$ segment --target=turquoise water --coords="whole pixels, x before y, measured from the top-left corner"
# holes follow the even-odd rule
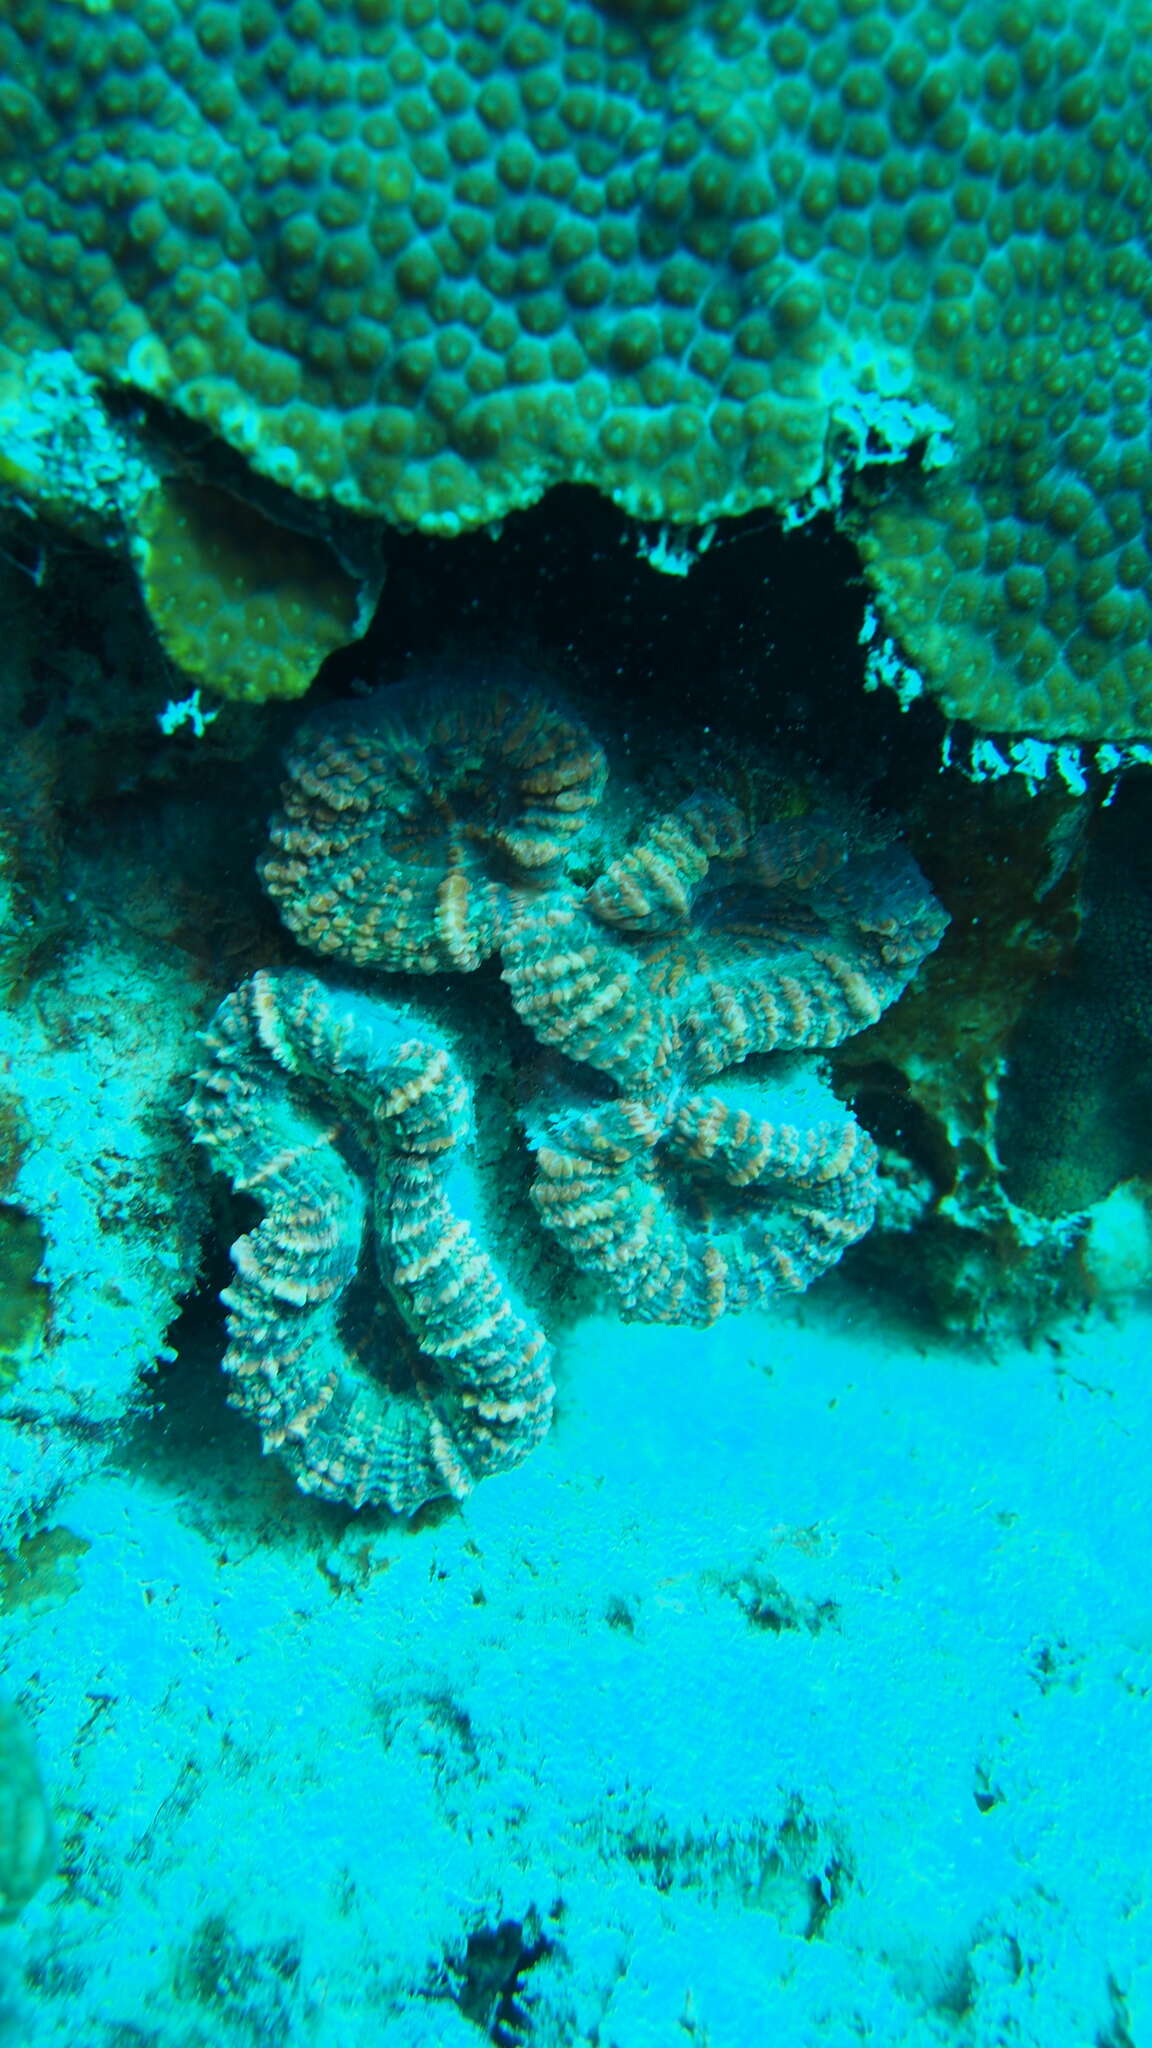
[[[893,5],[895,55],[876,9],[843,0],[840,69],[822,0],[729,5],[443,0],[456,63],[421,0],[224,0],[173,26],[168,0],[0,0],[0,137],[0,1019],[0,2048],[1152,2048],[1152,890],[1146,585],[1148,2]],[[511,200],[489,239],[478,156],[512,119],[541,149],[540,193],[521,201],[524,156],[492,144]],[[342,90],[370,144],[398,87],[410,137],[382,170],[344,140]],[[398,307],[360,288],[413,193]],[[307,699],[263,699],[282,636]],[[557,169],[551,66],[581,178]],[[91,170],[88,119],[116,131],[108,183]],[[400,12],[420,48],[383,76]],[[238,286],[253,220],[271,239]]]

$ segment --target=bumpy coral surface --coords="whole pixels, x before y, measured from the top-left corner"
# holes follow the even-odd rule
[[[125,414],[65,349],[34,350],[17,363],[0,355],[0,502],[10,502],[90,541],[117,544],[131,555],[148,611],[166,654],[183,672],[221,696],[255,701],[303,694],[327,653],[354,638],[361,600],[358,585],[321,538],[287,530],[229,492],[177,472],[172,454],[155,458],[142,419]]]
[[[475,1204],[461,1160],[470,1129],[470,1092],[448,1048],[386,1003],[330,989],[310,975],[292,971],[276,976],[259,972],[224,1001],[205,1037],[210,1061],[199,1073],[189,1111],[195,1135],[238,1190],[251,1194],[264,1210],[261,1222],[232,1246],[236,1277],[226,1294],[230,1341],[224,1364],[236,1381],[234,1401],[258,1419],[266,1449],[279,1450],[303,1489],[359,1505],[380,1501],[405,1514],[437,1495],[464,1496],[479,1477],[517,1464],[547,1432],[552,1402],[548,1346],[514,1300],[462,1210]]]
[[[878,1017],[937,943],[947,922],[909,856],[860,819],[828,809],[756,827],[729,797],[703,789],[648,825],[590,881],[583,873],[585,829],[605,789],[604,755],[580,722],[535,691],[494,686],[386,692],[311,724],[292,753],[286,807],[261,872],[292,929],[311,947],[360,963],[412,970],[471,969],[495,951],[515,1010],[537,1040],[583,1070],[583,1101],[538,1104],[529,1121],[538,1212],[583,1267],[610,1281],[627,1313],[657,1320],[700,1322],[814,1278],[869,1226],[874,1198],[875,1147],[831,1094],[795,1064],[766,1088],[757,1074],[735,1095],[715,1078],[757,1056],[829,1048]],[[589,1068],[617,1097],[587,1106]]]
[[[303,695],[326,655],[355,637],[356,587],[323,543],[284,531],[226,493],[182,480],[168,479],[145,500],[134,523],[132,551],[148,611],[167,653],[185,672],[204,681],[220,696],[251,701]]]
[[[1139,0],[668,0],[656,6],[570,0],[292,0],[119,0],[115,10],[63,0],[12,0],[0,29],[1,328],[13,354],[67,345],[92,372],[172,403],[292,490],[444,533],[491,520],[563,478],[593,482],[638,516],[694,522],[767,504],[783,511],[841,500],[846,474],[872,462],[881,487],[851,515],[886,616],[951,710],[993,725],[1111,737],[1152,730],[1148,588],[1150,190],[1145,168],[1152,6]]]

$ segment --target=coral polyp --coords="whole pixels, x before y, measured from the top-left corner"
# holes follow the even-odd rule
[[[812,1076],[789,1075],[780,1084],[692,1094],[659,1112],[640,1099],[544,1121],[533,1134],[536,1169],[533,1196],[539,1215],[580,1266],[610,1283],[625,1314],[650,1322],[710,1324],[726,1312],[754,1306],[776,1292],[801,1292],[869,1228],[874,1210],[876,1147],[854,1119]]]
[[[518,898],[501,946],[505,976],[517,1011],[539,1038],[609,1075],[626,1088],[659,1075],[699,1081],[761,1053],[832,1047],[881,1016],[938,941],[947,922],[907,852],[876,833],[825,812],[752,831],[732,804],[704,791],[646,830],[632,849],[612,862],[579,901],[571,891]]]
[[[876,1147],[802,1056],[831,1048],[880,1017],[938,942],[947,921],[908,853],[849,803],[794,791],[791,814],[764,822],[724,790],[702,787],[613,844],[613,819],[638,815],[639,791],[598,818],[593,859],[585,830],[605,794],[605,755],[581,721],[535,687],[451,689],[439,681],[422,694],[384,692],[308,728],[292,754],[285,813],[275,824],[262,875],[291,929],[309,945],[359,964],[414,970],[473,969],[495,953],[515,1013],[537,1042],[561,1058],[546,1097],[526,1109],[536,1212],[581,1269],[608,1285],[627,1316],[696,1324],[809,1284],[870,1226],[875,1202]]]
[[[258,972],[224,1000],[205,1036],[208,1062],[198,1073],[189,1112],[195,1136],[235,1187],[260,1202],[263,1219],[231,1248],[236,1277],[224,1294],[230,1339],[224,1363],[235,1382],[232,1400],[258,1420],[266,1450],[278,1450],[304,1490],[359,1506],[380,1502],[403,1514],[438,1496],[464,1496],[480,1477],[516,1465],[548,1431],[552,1400],[549,1347],[530,1317],[521,1311],[465,1212],[476,1209],[475,1190],[464,1157],[471,1131],[471,1095],[452,1051],[423,1024],[383,1001],[334,989],[295,969],[279,975]]]
[[[539,1215],[580,1266],[609,1282],[625,1314],[651,1321],[705,1323],[782,1291],[802,1290],[868,1229],[874,1212],[876,1153],[872,1140],[801,1061],[777,1061],[766,1081],[760,1056],[832,1047],[879,1016],[937,942],[947,922],[904,850],[827,811],[752,831],[735,805],[703,791],[648,826],[578,900],[561,894],[519,900],[503,943],[504,976],[519,1014],[539,1038],[615,1082],[624,1099],[542,1115],[531,1130],[537,1168],[532,1195]],[[738,1084],[717,1077],[750,1062]]]
[[[558,876],[604,786],[604,754],[582,724],[533,690],[434,687],[383,691],[303,729],[289,756],[283,815],[274,823],[262,877],[289,927],[312,951],[366,965],[424,973],[476,967],[495,950],[511,892],[519,885],[543,886]]]

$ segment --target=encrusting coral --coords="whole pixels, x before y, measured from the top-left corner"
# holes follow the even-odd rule
[[[219,696],[259,702],[303,693],[326,655],[354,638],[363,598],[361,586],[319,535],[288,530],[233,493],[182,473],[171,451],[151,446],[142,420],[112,408],[100,386],[64,349],[35,350],[14,365],[0,355],[0,501],[87,540],[119,548],[131,558],[152,623],[169,661]]]
[[[548,1430],[553,1394],[545,1337],[520,1310],[463,1212],[474,1196],[462,1160],[472,1125],[469,1090],[448,1047],[402,1011],[380,1000],[329,988],[311,975],[292,970],[276,975],[259,972],[224,1000],[205,1036],[209,1062],[198,1073],[189,1112],[195,1136],[237,1188],[258,1200],[264,1216],[232,1249],[236,1277],[225,1295],[230,1336],[224,1365],[236,1382],[233,1399],[259,1421],[265,1448],[280,1451],[305,1491],[408,1513],[436,1495],[463,1496],[481,1476],[518,1464]]]
[[[164,479],[142,502],[131,524],[131,550],[145,603],[164,649],[180,668],[226,698],[254,701],[299,696],[308,689],[324,656],[356,637],[357,587],[320,540],[284,530],[229,494],[185,479]]]
[[[1053,1219],[1086,1211],[1126,1180],[1152,1178],[1152,851],[1149,838],[1152,804],[1143,776],[1135,776],[1098,820],[1088,849],[1081,892],[1082,923],[1078,941],[1039,991],[1008,1044],[994,1133],[1007,1196],[1033,1214]]]
[[[0,1005],[0,1154],[0,1284],[5,1296],[0,1326],[0,1545],[6,1547],[42,1524],[54,1501],[87,1478],[122,1440],[149,1399],[146,1375],[169,1353],[166,1336],[195,1277],[207,1215],[192,1174],[179,1105],[195,1046],[193,1025],[204,987],[185,948],[159,945],[132,927],[136,910],[119,833],[108,832],[82,878],[98,906],[88,911],[75,863],[68,872],[77,907],[73,929],[38,972],[30,990]],[[103,901],[117,903],[115,920],[102,913]]]
[[[215,0],[12,0],[0,25],[0,329],[10,362],[66,349],[101,384],[125,387],[208,427],[263,476],[295,495],[446,535],[490,522],[563,480],[592,483],[637,517],[692,524],[767,506],[792,519],[829,504],[856,535],[884,617],[951,713],[991,726],[1114,740],[1152,732],[1148,516],[1152,195],[1145,163],[1152,48],[1150,0],[670,0],[655,6],[591,0],[301,0],[226,6]]]
[[[356,962],[421,971],[474,967],[495,951],[515,1010],[537,1040],[616,1091],[610,1101],[537,1103],[526,1119],[537,1166],[533,1194],[540,1215],[583,1268],[609,1281],[626,1313],[660,1321],[705,1322],[779,1289],[804,1287],[869,1226],[874,1198],[875,1147],[827,1088],[798,1063],[706,1087],[755,1056],[826,1049],[873,1020],[900,993],[947,923],[909,856],[860,819],[827,808],[754,829],[736,802],[703,789],[641,831],[630,848],[584,877],[584,832],[605,788],[604,755],[581,723],[537,693],[498,686],[368,698],[306,728],[290,755],[286,811],[275,823],[262,875],[290,927],[313,948]]]

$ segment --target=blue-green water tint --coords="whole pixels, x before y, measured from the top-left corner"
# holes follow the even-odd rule
[[[228,1243],[250,1220],[193,1168],[182,1116],[201,1028],[226,990],[257,965],[297,961],[254,879],[293,710],[224,708],[179,724],[191,687],[158,656],[126,565],[28,514],[9,474],[0,540],[0,1201],[26,1244],[42,1241],[43,1343],[21,1341],[0,1374],[0,1696],[0,1861],[0,2048],[895,2048],[1151,2048],[1152,1604],[1148,1588],[1151,1327],[1145,1036],[1147,790],[1131,777],[1114,805],[1088,750],[1042,787],[964,782],[991,769],[980,734],[948,726],[886,639],[874,666],[905,693],[864,694],[857,556],[819,521],[783,539],[769,515],[721,526],[689,577],[658,577],[676,549],[581,493],[450,545],[372,532],[389,572],[375,625],[315,686],[320,703],[511,637],[528,664],[542,648],[605,713],[605,737],[660,800],[688,756],[746,764],[761,743],[903,823],[956,928],[998,952],[968,1029],[987,1048],[981,1131],[934,1125],[903,1083],[954,1056],[947,989],[904,1061],[838,1073],[896,1160],[886,1221],[904,1225],[804,1299],[695,1332],[624,1325],[527,1233],[531,1212],[459,1169],[459,1208],[498,1239],[526,1294],[546,1283],[559,1391],[552,1435],[521,1467],[408,1524],[307,1500],[225,1400],[220,1309]],[[1059,1187],[1063,1157],[1046,1050],[1082,1109],[1084,1014],[1108,1049],[1100,1182],[1042,1204],[1029,1166]],[[401,992],[493,1052],[497,976]],[[521,1113],[502,1048],[477,1074],[485,1165]],[[863,455],[895,455],[850,393],[828,460],[838,503]],[[1002,1094],[1013,1212],[999,1201],[987,1135],[1008,1046],[1024,1048]],[[72,447],[61,473],[90,514],[90,478]],[[38,419],[19,460],[59,457]],[[942,1305],[945,1252],[969,1271]],[[1002,895],[980,897],[982,862],[1002,871]],[[1005,1020],[996,984],[1019,990],[1019,1018]],[[1043,10],[1059,60],[1062,8]]]
[[[136,1472],[94,1478],[66,1501],[66,1524],[90,1543],[73,1600],[8,1617],[8,1679],[31,1704],[65,1844],[65,1866],[6,1940],[15,2040],[471,2044],[487,1936],[514,1921],[527,1965],[487,1988],[508,2039],[672,2041],[687,2018],[724,2043],[766,2026],[783,2042],[1089,2041],[1120,2011],[1138,2041],[1146,1976],[1147,1718],[1152,1666],[1146,1586],[1147,1321],[991,1362],[924,1344],[874,1318],[807,1307],[694,1335],[589,1322],[565,1348],[560,1419],[547,1446],[518,1472],[480,1488],[461,1516],[416,1532],[307,1510],[237,1424],[203,1444],[174,1433]]]

